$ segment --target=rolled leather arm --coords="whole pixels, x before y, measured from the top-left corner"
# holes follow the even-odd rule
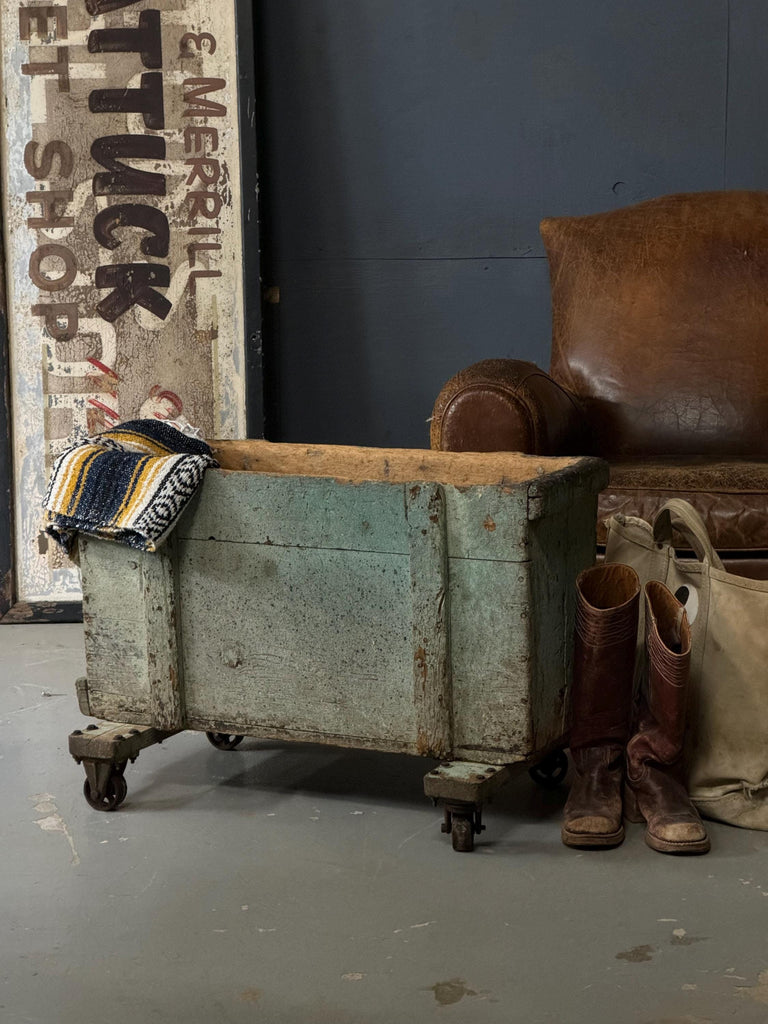
[[[506,359],[490,359],[473,364],[450,379],[441,390],[435,403],[431,423],[431,449],[454,451],[515,451],[539,455],[585,454],[587,442],[586,421],[575,397],[532,362]]]

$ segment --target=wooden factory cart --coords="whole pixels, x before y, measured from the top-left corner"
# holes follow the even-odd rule
[[[425,792],[445,807],[444,827],[458,850],[470,850],[481,827],[481,809],[515,764],[530,766],[541,781],[556,780],[566,773],[562,745],[571,654],[575,575],[595,559],[596,494],[607,484],[607,464],[592,458],[542,458],[509,453],[478,454],[241,442],[213,443],[221,469],[211,470],[170,539],[158,553],[142,553],[113,543],[80,538],[87,675],[76,684],[81,712],[106,721],[72,733],[69,752],[86,767],[85,795],[92,807],[114,810],[126,798],[125,766],[141,749],[184,729],[205,731],[214,745],[231,750],[245,735],[423,755],[443,762],[425,776]]]

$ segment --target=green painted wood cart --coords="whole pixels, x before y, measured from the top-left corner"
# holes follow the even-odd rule
[[[82,538],[79,546],[83,588],[87,676],[77,684],[80,709],[106,722],[72,733],[69,750],[86,768],[86,799],[98,809],[114,809],[126,797],[125,764],[144,747],[183,729],[204,730],[217,747],[232,748],[243,735],[423,755],[443,762],[426,775],[425,791],[445,806],[445,826],[457,849],[471,849],[481,823],[482,804],[516,764],[536,766],[541,780],[565,774],[562,742],[570,664],[575,575],[594,560],[596,497],[607,481],[606,463],[590,458],[539,458],[510,453],[478,454],[273,444],[248,440],[213,445],[221,468],[207,472],[203,486],[160,553],[146,554],[108,542]]]

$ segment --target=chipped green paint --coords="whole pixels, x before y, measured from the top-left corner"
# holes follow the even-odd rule
[[[81,543],[88,679],[80,688],[83,711],[104,718],[168,729],[181,727],[410,753],[495,764],[534,760],[561,737],[569,668],[574,576],[593,560],[596,495],[606,480],[603,463],[582,459],[567,470],[515,484],[458,487],[428,481],[347,483],[332,479],[217,470],[208,472],[203,487],[178,525],[173,541],[160,555],[142,554],[94,539]]]

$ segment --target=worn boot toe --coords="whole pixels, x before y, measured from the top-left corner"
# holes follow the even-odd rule
[[[706,853],[710,848],[710,841],[702,824],[698,821],[678,822],[649,824],[646,834],[646,842],[652,848],[660,852],[673,853]]]
[[[596,815],[590,815],[567,820],[563,825],[561,836],[563,843],[568,846],[585,847],[619,845],[624,839],[624,827],[614,819]]]

